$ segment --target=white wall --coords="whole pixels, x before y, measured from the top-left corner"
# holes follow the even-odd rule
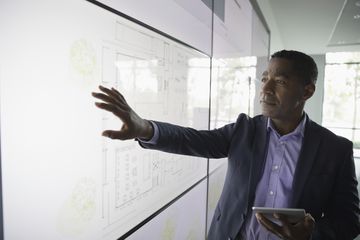
[[[255,88],[256,88],[255,92],[254,105],[254,115],[257,115],[262,113],[260,102],[259,100],[260,98],[259,94],[260,94],[261,87],[261,83],[260,81],[256,81],[255,84]],[[262,74],[267,67],[268,61],[268,57],[266,56],[262,57],[258,57],[257,62],[256,77],[257,79],[261,79]]]
[[[319,124],[323,123],[322,122],[322,109],[324,94],[324,84],[325,62],[325,55],[312,55],[312,56],[316,63],[318,68],[318,79],[316,85],[316,90],[314,95],[307,102],[305,106],[305,110],[311,119]]]

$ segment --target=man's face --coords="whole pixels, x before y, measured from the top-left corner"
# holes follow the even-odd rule
[[[263,115],[267,116],[274,120],[286,121],[298,117],[302,114],[303,108],[305,101],[308,97],[305,97],[305,87],[300,78],[295,73],[292,66],[292,62],[288,60],[280,58],[274,58],[270,60],[267,70],[262,74],[262,85],[260,95],[260,100]]]

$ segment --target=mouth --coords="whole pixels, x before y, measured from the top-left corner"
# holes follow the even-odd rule
[[[276,102],[273,101],[263,100],[264,99],[260,100],[261,105],[262,104],[271,105],[276,105]]]

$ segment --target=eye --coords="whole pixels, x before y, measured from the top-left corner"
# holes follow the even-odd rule
[[[286,84],[286,81],[282,79],[277,79],[275,80],[277,84],[284,85]]]
[[[264,82],[262,83],[266,82],[267,78],[266,77],[262,77],[261,82]]]

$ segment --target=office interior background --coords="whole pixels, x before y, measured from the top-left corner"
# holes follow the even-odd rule
[[[113,87],[122,92],[131,106],[144,118],[169,122],[198,129],[212,129],[234,121],[240,112],[253,116],[261,113],[258,96],[260,86],[259,77],[266,67],[270,54],[281,49],[294,49],[310,54],[316,61],[319,71],[315,95],[308,101],[305,109],[311,119],[353,142],[356,171],[359,182],[360,174],[360,0],[354,0],[174,0],[98,0],[59,0],[0,0],[0,102],[1,152],[1,212],[0,237],[6,240],[35,239],[105,239],[192,239],[205,239],[222,188],[227,166],[226,159],[206,159],[175,155],[141,149],[135,141],[111,141],[100,136],[103,130],[120,128],[121,122],[111,115],[96,109],[90,93],[97,90],[98,84]]]

